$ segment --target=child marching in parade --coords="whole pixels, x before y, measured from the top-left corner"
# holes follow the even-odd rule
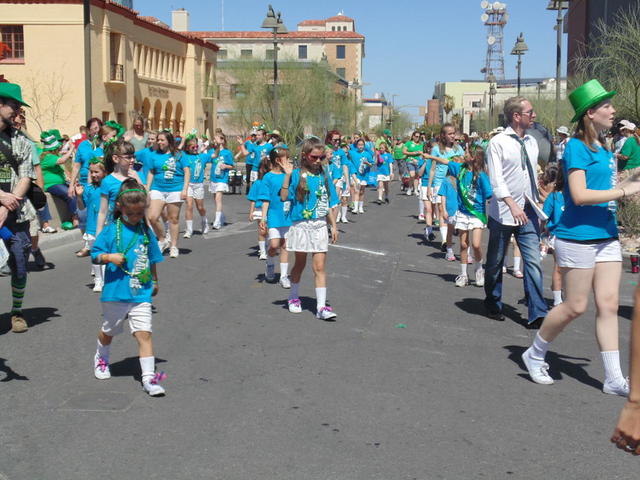
[[[197,133],[194,131],[186,136],[184,151],[183,153],[191,172],[191,176],[187,192],[185,217],[186,227],[184,238],[191,238],[193,231],[193,210],[194,202],[201,218],[201,234],[204,235],[209,232],[209,227],[204,204],[204,177],[206,165],[211,162],[211,156],[206,153],[198,153],[198,144]]]
[[[229,191],[228,178],[229,180],[229,172],[234,166],[233,153],[226,148],[226,136],[222,133],[214,135],[214,145],[215,150],[212,156],[212,166],[210,172],[210,191],[214,196],[216,207],[215,219],[212,227],[217,230],[221,229],[225,222],[223,211],[223,195]]]
[[[99,379],[107,379],[111,376],[109,366],[110,346],[114,336],[122,332],[124,322],[128,321],[131,332],[138,344],[143,389],[151,396],[164,395],[165,389],[158,384],[165,374],[156,374],[152,340],[152,318],[151,297],[157,294],[158,290],[156,263],[163,261],[154,232],[145,224],[145,212],[147,201],[146,190],[134,179],[125,179],[118,194],[112,223],[106,226],[98,236],[91,252],[92,261],[98,265],[106,265],[104,289],[102,293],[103,321],[98,333],[97,350],[94,359],[94,376]]]
[[[249,191],[247,197],[250,203],[249,220],[251,222],[258,221],[258,236],[259,258],[261,260],[267,260],[266,245],[266,234],[265,230],[261,225],[261,221],[263,217],[262,210],[263,201],[260,199],[260,195],[262,187],[262,180],[265,175],[270,170],[270,162],[268,158],[263,158],[258,173],[258,178],[252,183]]]
[[[461,287],[468,285],[469,281],[467,273],[469,239],[472,246],[474,259],[476,263],[475,282],[477,286],[484,286],[484,274],[481,249],[482,231],[486,226],[487,221],[486,212],[486,202],[492,195],[491,185],[488,177],[484,171],[485,159],[484,151],[480,148],[475,148],[471,155],[467,157],[464,164],[444,158],[429,154],[429,158],[441,164],[448,165],[447,174],[455,177],[459,201],[459,210],[456,216],[455,227],[460,233],[460,251],[461,273],[455,280],[456,286]]]
[[[394,160],[392,156],[389,152],[387,143],[382,142],[379,146],[379,149],[377,161],[377,171],[378,193],[378,204],[383,204],[383,193],[384,195],[384,202],[389,204],[389,182],[393,179],[394,173]]]
[[[280,194],[282,201],[291,201],[291,215],[292,225],[288,233],[286,241],[288,250],[295,253],[295,262],[291,275],[291,291],[288,302],[290,313],[301,313],[301,303],[299,297],[299,284],[306,262],[308,253],[312,253],[312,264],[315,277],[317,304],[316,318],[332,321],[336,316],[331,307],[326,306],[326,294],[327,287],[325,267],[329,241],[327,221],[331,224],[331,243],[337,243],[338,233],[334,213],[331,209],[338,204],[337,194],[328,174],[322,169],[322,162],[325,158],[324,147],[317,138],[310,138],[303,142],[301,153],[301,167],[293,171],[293,166],[289,163],[282,164],[285,175]],[[363,141],[357,144],[364,146]]]

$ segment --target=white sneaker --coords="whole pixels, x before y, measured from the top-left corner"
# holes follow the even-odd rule
[[[259,260],[267,260],[267,255],[265,251],[261,251],[259,254]]]
[[[188,239],[192,237],[192,232],[188,230],[184,232],[183,238]]]
[[[170,258],[177,258],[179,255],[179,249],[176,247],[171,247],[170,250],[170,255],[169,253]]]
[[[208,222],[203,222],[202,225],[202,235],[205,235],[209,233],[209,231],[210,231]]]
[[[164,253],[170,245],[170,241],[168,237],[163,241],[159,241],[158,244],[161,253]]]
[[[221,223],[218,223],[214,222],[212,226],[212,228],[216,230],[220,230],[222,226]]]
[[[464,287],[468,285],[468,277],[465,275],[460,275],[456,277],[455,281],[455,285],[458,287]]]
[[[144,391],[150,395],[151,396],[160,396],[165,395],[165,389],[161,386],[158,384],[153,384],[150,382],[143,382],[142,384]]]
[[[96,378],[102,380],[111,378],[111,376],[108,362],[105,358],[100,356],[96,353],[94,360],[94,374]]]
[[[275,265],[269,264],[267,264],[265,274],[266,281],[270,283],[274,281],[275,279]]]
[[[94,292],[102,292],[103,288],[103,282],[101,281],[96,280],[94,284],[93,291]]]
[[[346,217],[344,217],[341,219],[341,223],[345,224],[350,223]]]
[[[291,287],[291,283],[289,278],[287,277],[289,276],[281,276],[281,277],[279,282],[283,289],[290,289]]]
[[[612,382],[606,381],[605,382],[602,389],[603,393],[628,397],[629,393],[629,385],[628,378],[624,378]]]
[[[365,212],[363,208],[364,207],[360,207],[358,211],[359,214],[364,214]]]
[[[288,302],[288,308],[290,313],[302,313],[301,302],[299,298],[294,298],[296,299],[289,299]]]
[[[324,320],[326,321],[331,320],[336,318],[337,316],[333,311],[331,307],[327,306],[320,308],[316,314],[316,318]]]
[[[485,269],[481,268],[477,270],[476,271],[475,276],[475,280],[476,286],[480,287],[484,286],[484,270]]]
[[[533,382],[544,385],[550,385],[554,383],[554,381],[548,373],[549,365],[542,360],[534,359],[531,355],[531,347],[522,354],[522,359],[527,369],[531,379]]]
[[[423,214],[419,214],[418,219],[419,222],[425,221],[425,215]]]
[[[412,189],[410,188],[409,187],[406,191],[406,195],[409,196],[413,195],[412,194]]]

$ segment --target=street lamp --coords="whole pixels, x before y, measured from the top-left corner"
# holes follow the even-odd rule
[[[521,32],[510,54],[518,56],[517,69],[517,95],[520,96],[521,82],[521,57],[528,51],[528,47],[524,40],[523,33]]]
[[[286,34],[288,31],[281,18],[281,12],[275,13],[273,7],[269,4],[267,15],[260,28],[271,29],[273,34],[274,56],[274,73],[273,98],[274,102],[273,106],[274,118],[274,128],[276,128],[278,123],[278,74],[277,57],[278,49],[277,34]]]
[[[555,124],[554,128],[557,128],[559,124],[559,115],[561,70],[561,54],[562,42],[563,20],[562,11],[569,8],[569,0],[550,0],[546,10],[557,10],[556,24],[555,28],[557,32],[556,59],[556,93],[555,116]]]
[[[491,126],[495,125],[494,124],[494,114],[495,96],[497,92],[496,87],[496,77],[492,73],[488,75],[487,79],[490,85],[489,90],[489,98],[490,120]]]

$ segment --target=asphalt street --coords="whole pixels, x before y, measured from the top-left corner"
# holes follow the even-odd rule
[[[483,289],[473,286],[458,289],[452,284],[460,265],[446,262],[438,249],[423,242],[421,225],[415,222],[416,198],[393,194],[391,205],[373,205],[374,191],[369,192],[366,215],[351,216],[353,223],[340,226],[340,241],[328,254],[328,299],[338,316],[336,323],[315,319],[315,295],[310,267],[305,271],[300,290],[304,312],[294,316],[286,310],[287,291],[263,280],[264,263],[257,258],[255,227],[248,222],[245,196],[225,196],[228,226],[219,232],[180,241],[181,255],[159,265],[160,292],[155,301],[154,340],[158,369],[168,373],[165,398],[150,398],[140,387],[136,343],[127,333],[115,339],[111,354],[113,379],[101,382],[93,377],[93,358],[100,317],[99,294],[92,294],[89,259],[75,259],[76,243],[45,251],[50,268],[30,275],[24,310],[31,327],[25,334],[11,334],[9,314],[0,315],[0,480],[169,479],[415,480],[434,479],[638,479],[638,459],[616,450],[608,441],[624,399],[601,393],[603,370],[595,339],[593,307],[552,344],[548,359],[556,385],[542,386],[530,382],[519,359],[534,333],[523,328],[522,281],[508,275],[505,280],[506,322],[497,322],[483,317]],[[620,315],[623,370],[628,371],[628,340],[635,275],[623,274]],[[10,280],[0,277],[0,312],[10,310]],[[547,258],[545,284],[549,298],[551,264]]]

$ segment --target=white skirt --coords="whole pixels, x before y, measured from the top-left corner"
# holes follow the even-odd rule
[[[326,219],[303,220],[293,223],[286,236],[286,247],[288,251],[295,252],[318,253],[328,251],[328,231]]]

